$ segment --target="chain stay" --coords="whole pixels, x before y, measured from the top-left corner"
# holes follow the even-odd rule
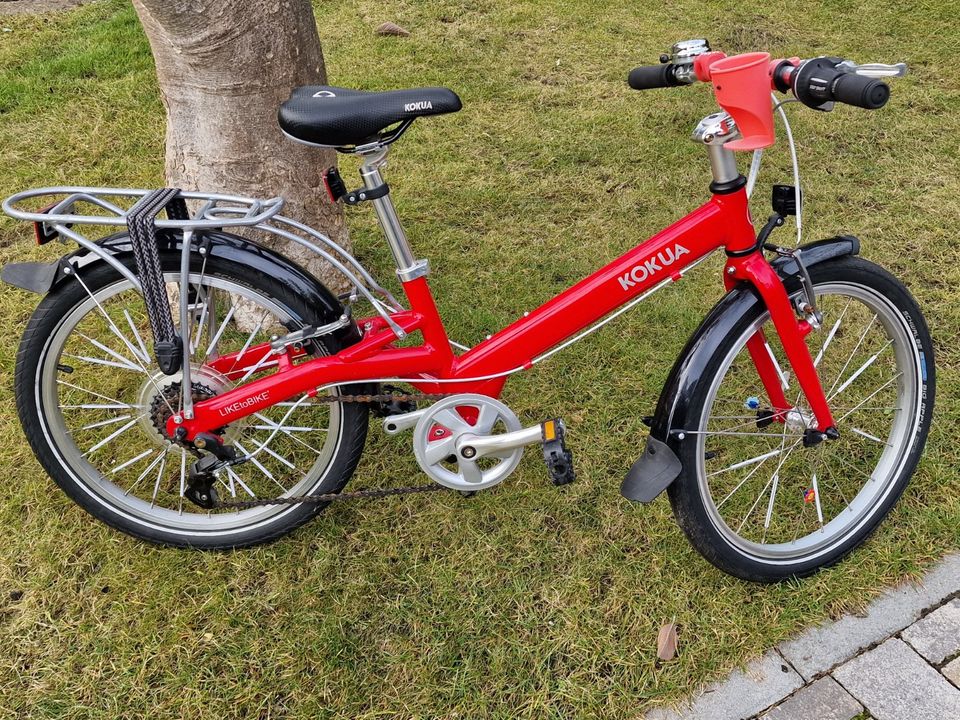
[[[306,495],[294,497],[279,497],[241,501],[216,502],[212,509],[221,510],[241,510],[274,505],[289,505],[312,504],[359,499],[377,499],[386,497],[439,491],[449,489],[437,484],[431,484],[393,488],[371,488],[353,491],[315,495]],[[346,395],[317,395],[312,398],[313,402],[328,403],[361,403],[412,402],[435,401],[448,397],[455,393],[435,394],[412,394],[382,393],[380,394]]]

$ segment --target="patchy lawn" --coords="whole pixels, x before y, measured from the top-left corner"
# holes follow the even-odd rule
[[[0,316],[10,336],[0,347],[0,419],[7,441],[0,453],[0,528],[0,717],[377,717],[627,718],[688,693],[815,620],[856,607],[960,543],[960,486],[956,440],[960,310],[956,228],[960,223],[960,84],[945,49],[960,42],[960,29],[947,4],[843,2],[773,7],[753,0],[726,8],[683,0],[669,4],[571,0],[512,2],[323,2],[316,5],[331,83],[374,89],[439,83],[457,89],[465,104],[461,114],[421,121],[396,147],[388,175],[415,249],[433,261],[433,283],[454,338],[472,344],[702,202],[710,176],[703,151],[687,139],[698,118],[714,110],[706,87],[639,94],[626,89],[625,74],[682,38],[704,36],[726,52],[766,49],[777,55],[839,54],[865,61],[909,61],[912,74],[896,83],[889,106],[876,114],[844,107],[826,116],[790,105],[802,163],[808,240],[848,231],[861,236],[865,254],[906,279],[928,316],[939,350],[939,406],[924,462],[900,505],[873,539],[846,562],[807,581],[764,587],[739,582],[713,569],[685,542],[663,497],[650,506],[632,506],[618,495],[619,480],[639,452],[647,414],[684,339],[720,295],[719,257],[604,331],[509,384],[504,399],[527,420],[565,417],[580,473],[576,485],[554,490],[533,451],[504,485],[469,499],[447,494],[338,506],[283,541],[244,552],[207,554],[153,548],[99,525],[67,500],[40,469],[21,435],[10,396],[16,343],[37,298],[7,287],[0,294]],[[3,17],[0,45],[0,196],[39,184],[157,185],[162,182],[163,115],[147,44],[127,3],[105,0],[62,15]],[[419,472],[405,440],[384,438],[375,430],[353,487],[407,482]],[[62,247],[34,248],[30,227],[0,219],[0,262],[55,256]],[[388,255],[367,208],[348,211],[361,259],[389,274]],[[682,626],[679,660],[655,666],[656,629],[673,618]],[[786,148],[770,152],[754,209],[762,216],[771,181],[790,182]],[[387,19],[412,30],[409,38],[377,38],[372,29]]]

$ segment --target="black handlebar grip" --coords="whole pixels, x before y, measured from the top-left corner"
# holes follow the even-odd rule
[[[653,66],[641,66],[634,69],[629,73],[628,80],[629,87],[636,90],[641,90],[672,87],[682,84],[675,77],[673,64],[665,64]]]
[[[832,90],[832,94],[835,101],[866,109],[878,109],[884,106],[889,98],[890,90],[888,85],[877,79],[865,77],[851,73],[843,73],[836,80]]]

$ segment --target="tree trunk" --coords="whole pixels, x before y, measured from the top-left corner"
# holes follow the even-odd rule
[[[325,67],[310,0],[132,0],[151,45],[168,120],[166,143],[166,178],[169,185],[191,190],[232,193],[260,198],[282,196],[287,200],[283,213],[317,228],[343,247],[350,246],[340,207],[330,204],[322,187],[321,172],[335,162],[335,151],[313,148],[288,140],[281,132],[275,119],[279,106],[294,86],[325,83]],[[342,280],[332,276],[325,264],[300,246],[274,239],[273,243],[334,287],[342,287]]]

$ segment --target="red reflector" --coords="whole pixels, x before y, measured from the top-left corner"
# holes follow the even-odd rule
[[[41,222],[33,222],[36,242],[37,245],[42,245],[58,237],[58,233],[54,230],[47,228],[45,223]],[[40,210],[40,213],[47,213],[57,204],[55,203]]]
[[[323,172],[322,177],[323,184],[331,203],[336,203],[337,200],[331,187],[328,175],[330,170]]]

